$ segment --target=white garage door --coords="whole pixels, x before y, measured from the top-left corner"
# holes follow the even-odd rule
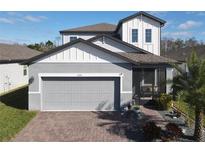
[[[46,77],[42,79],[42,110],[78,110],[76,111],[83,110],[118,110],[120,106],[120,82],[119,78],[115,77],[111,78],[112,77],[87,77],[89,78],[81,77]]]

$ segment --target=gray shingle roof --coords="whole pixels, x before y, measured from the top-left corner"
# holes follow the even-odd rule
[[[166,52],[164,55],[165,57],[174,59],[181,62],[185,62],[187,59],[191,54],[193,50],[196,51],[196,52],[198,56],[198,57],[203,58],[205,58],[205,45],[199,45],[201,46],[192,47],[188,47],[179,49],[175,51]]]
[[[147,53],[132,53],[134,52],[129,53],[125,53],[121,52],[120,54],[118,51],[118,55],[119,53],[120,55],[125,57],[131,60],[137,62],[135,63],[144,64],[165,64],[176,63],[178,62],[172,59],[168,58],[167,58],[160,56],[155,55],[150,53],[151,54]]]
[[[42,53],[35,50],[29,48],[25,46],[18,45],[4,44],[0,43],[0,62],[4,62],[21,61],[26,60],[37,55],[41,54]]]
[[[114,32],[116,28],[116,25],[111,24],[107,23],[101,23],[97,24],[85,26],[75,28],[63,30],[59,32],[62,33],[67,33],[71,32],[69,33],[76,32],[87,32],[85,33],[92,32]]]

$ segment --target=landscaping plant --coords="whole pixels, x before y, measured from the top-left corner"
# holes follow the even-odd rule
[[[144,125],[143,129],[144,135],[146,139],[146,140],[151,141],[154,139],[156,139],[160,137],[161,128],[157,126],[156,125],[154,122],[148,122]]]
[[[166,130],[172,135],[173,139],[176,139],[182,136],[183,135],[182,130],[177,124],[173,123],[168,123],[166,126]]]
[[[160,93],[159,102],[162,109],[167,110],[171,108],[171,102],[172,98],[171,95],[164,93],[162,93],[161,95]]]
[[[180,92],[178,91],[183,91],[183,101],[189,103],[195,110],[195,126],[194,137],[196,141],[202,141],[203,135],[203,120],[205,104],[205,60],[202,60],[197,57],[196,52],[193,51],[191,55],[187,60],[188,72],[185,72],[177,66],[174,67],[178,70],[179,74],[173,81],[173,87],[175,91]]]

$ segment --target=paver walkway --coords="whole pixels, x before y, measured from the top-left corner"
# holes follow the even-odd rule
[[[149,108],[143,107],[145,106],[140,106],[141,111],[144,115],[143,119],[144,118],[146,121],[154,121],[156,124],[157,125],[163,128],[167,123],[167,122],[160,114],[160,113],[155,110]]]

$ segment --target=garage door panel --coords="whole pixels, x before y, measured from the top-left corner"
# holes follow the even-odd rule
[[[91,78],[93,77],[85,78],[81,78],[83,77],[77,78],[66,78],[62,77],[58,78],[50,77],[48,78],[42,78],[43,82],[42,90],[43,92],[43,101],[42,107],[43,105],[43,110],[109,110],[118,109],[119,107],[119,98],[120,90],[119,92],[120,86],[120,82],[119,78]]]

